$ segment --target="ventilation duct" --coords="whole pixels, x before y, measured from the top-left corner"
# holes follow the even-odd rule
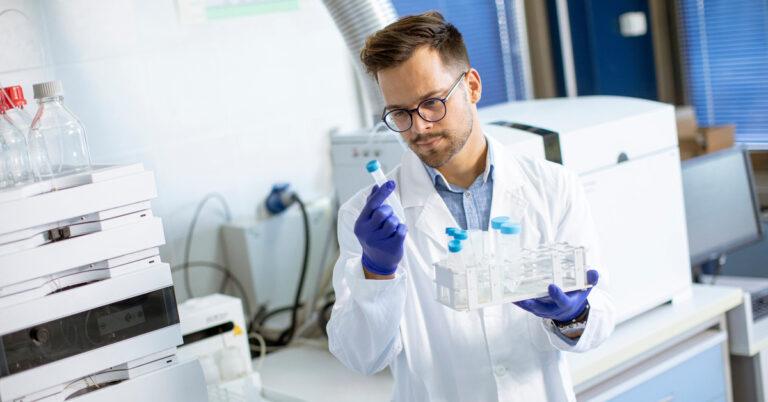
[[[372,0],[360,1],[338,0],[324,0],[325,5],[341,33],[352,56],[361,84],[363,95],[363,107],[370,120],[366,123],[373,124],[379,120],[383,109],[384,103],[377,84],[365,71],[360,61],[360,52],[368,36],[383,28],[397,19],[397,14],[390,0]]]

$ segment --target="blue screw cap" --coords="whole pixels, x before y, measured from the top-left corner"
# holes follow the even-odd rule
[[[454,236],[455,234],[459,229],[454,227],[448,227],[445,229],[445,233],[449,236]]]
[[[375,171],[380,169],[380,165],[378,161],[379,160],[372,160],[367,163],[366,168],[369,173],[375,172]]]
[[[454,234],[453,236],[455,240],[467,240],[468,238],[468,234],[466,230],[457,230]]]
[[[509,221],[511,217],[505,216],[498,216],[500,217],[496,217],[491,220],[491,225],[492,229],[499,230],[504,223]]]
[[[449,252],[454,253],[456,253],[462,250],[462,245],[460,241],[458,240],[453,240],[448,243],[448,248]]]
[[[507,222],[503,224],[502,224],[499,230],[503,234],[519,234],[521,231],[521,225],[517,223]]]

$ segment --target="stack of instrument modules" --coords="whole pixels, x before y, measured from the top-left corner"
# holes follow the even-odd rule
[[[160,260],[158,247],[165,243],[162,222],[152,214],[150,200],[156,197],[155,177],[140,164],[121,166],[97,167],[85,172],[4,190],[0,194],[0,346],[0,401],[126,401],[149,400],[176,401],[206,401],[207,395],[202,370],[197,360],[182,361],[176,357],[176,347],[183,343],[170,267]]]

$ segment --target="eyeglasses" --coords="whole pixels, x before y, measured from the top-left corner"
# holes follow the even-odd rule
[[[415,112],[424,120],[428,122],[436,122],[442,120],[445,116],[447,112],[446,103],[468,71],[464,71],[452,85],[447,95],[443,98],[428,98],[419,103],[417,107],[413,109],[405,109],[401,108],[388,111],[385,108],[382,119],[389,129],[398,132],[403,132],[409,130],[413,124],[413,119],[412,114]]]

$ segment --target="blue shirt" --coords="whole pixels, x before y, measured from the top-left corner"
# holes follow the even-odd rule
[[[442,174],[434,168],[424,165],[428,172],[437,191],[443,200],[459,226],[463,229],[472,229],[487,230],[489,225],[493,191],[493,179],[494,171],[492,147],[490,141],[486,141],[487,146],[486,167],[484,173],[478,176],[470,186],[465,189],[447,182]]]

